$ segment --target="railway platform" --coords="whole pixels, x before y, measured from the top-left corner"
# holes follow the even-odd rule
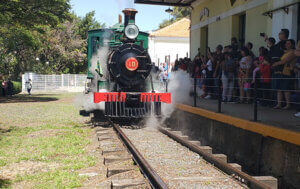
[[[266,107],[258,105],[258,114],[257,112],[258,119],[258,123],[270,125],[280,128],[285,129],[292,131],[300,132],[300,118],[294,116],[296,109],[284,110],[280,110],[274,109],[270,107]],[[254,104],[248,104],[226,103],[222,103],[221,108],[222,115],[223,114],[243,119],[253,121],[254,117]],[[197,99],[197,107],[214,112],[218,111],[218,100],[213,100]],[[193,106],[193,103],[189,103],[187,104]]]
[[[204,145],[212,147],[214,153],[221,153],[226,154],[229,162],[235,162],[241,165],[244,171],[254,176],[269,175],[278,178],[278,188],[300,188],[300,119],[294,116],[295,111],[291,110],[275,110],[271,108],[258,106],[258,122],[253,122],[253,105],[245,104],[222,104],[222,112],[218,114],[218,100],[202,100],[197,99],[197,107],[193,107],[192,100],[183,104],[177,104],[175,112],[168,121],[169,127],[174,130],[180,130],[183,134],[188,136],[194,140],[198,140]]]

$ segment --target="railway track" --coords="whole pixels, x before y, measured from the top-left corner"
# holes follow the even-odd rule
[[[233,166],[214,156],[205,147],[201,147],[199,142],[195,141],[188,141],[186,137],[181,136],[179,132],[173,132],[167,129],[160,127],[157,129],[148,128],[136,129],[131,129],[121,128],[117,125],[109,121],[110,128],[98,128],[97,133],[101,149],[104,156],[104,164],[115,163],[114,168],[108,165],[107,172],[107,178],[113,177],[110,182],[110,188],[270,188]],[[133,167],[132,163],[124,167],[124,162],[133,160],[138,167]],[[118,140],[122,142],[118,144],[110,141]],[[138,168],[143,175],[138,175]],[[102,147],[110,143],[111,148],[108,146]],[[128,176],[119,176],[123,174]]]

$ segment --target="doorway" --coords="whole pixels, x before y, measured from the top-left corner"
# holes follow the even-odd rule
[[[246,25],[246,14],[242,14],[244,15],[240,15],[239,18],[239,33],[238,31],[239,35],[239,46],[241,49],[244,45],[245,47],[245,41]]]
[[[201,28],[200,45],[200,50],[201,54],[206,54],[208,46],[208,34],[209,36],[208,30],[208,26],[203,27]]]

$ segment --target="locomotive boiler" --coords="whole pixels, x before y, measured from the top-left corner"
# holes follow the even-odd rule
[[[148,53],[148,34],[144,32],[140,32],[138,27],[135,23],[135,18],[137,11],[134,9],[125,9],[123,11],[125,18],[124,23],[119,15],[119,23],[107,29],[102,29],[92,30],[88,32],[88,73],[87,77],[89,81],[86,90],[87,93],[93,93],[94,103],[102,103],[105,109],[93,110],[95,115],[100,112],[106,117],[115,118],[141,118],[149,116],[161,116],[161,103],[171,104],[171,94],[158,91],[154,89],[151,72],[153,71],[153,65],[150,57]]]

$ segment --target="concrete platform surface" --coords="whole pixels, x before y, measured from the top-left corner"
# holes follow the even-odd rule
[[[278,127],[284,129],[300,132],[300,118],[295,117],[296,110],[277,110],[269,107],[265,107],[258,105],[258,122]],[[252,121],[254,117],[254,106],[255,105],[251,104],[222,103],[222,112],[223,114]],[[200,98],[197,98],[197,107],[205,109],[210,111],[217,112],[218,110],[218,100],[208,100]],[[184,103],[193,106],[192,98],[189,103]]]

